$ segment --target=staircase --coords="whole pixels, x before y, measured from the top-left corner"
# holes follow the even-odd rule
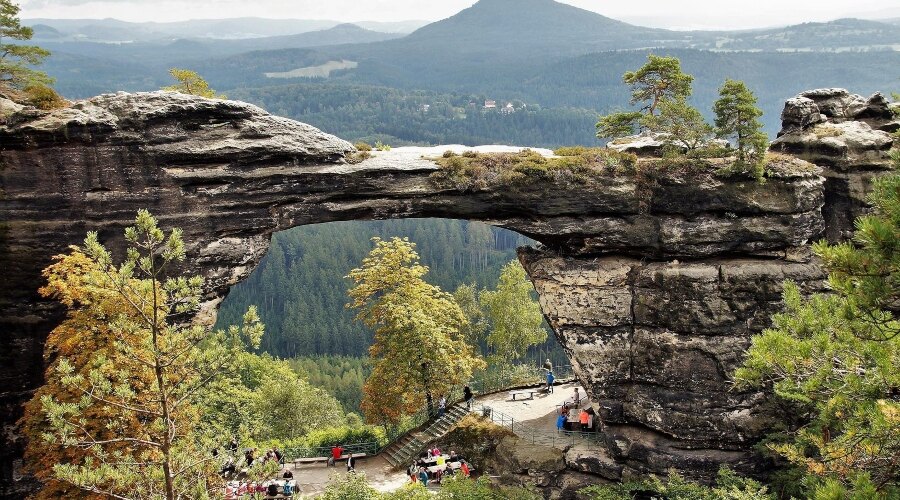
[[[450,407],[442,418],[436,420],[423,430],[417,433],[408,433],[383,450],[382,454],[393,467],[398,468],[408,466],[424,448],[427,443],[444,435],[459,421],[468,413],[466,406],[461,403]]]

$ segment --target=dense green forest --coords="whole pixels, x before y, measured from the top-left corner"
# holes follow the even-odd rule
[[[595,145],[594,125],[597,119],[596,112],[587,109],[555,108],[545,109],[516,100],[481,94],[445,94],[427,91],[405,91],[384,87],[314,83],[234,90],[229,97],[255,103],[275,114],[300,120],[351,141],[363,140],[372,143],[379,141],[393,145],[467,144],[472,145],[491,143],[528,145],[551,148],[571,144]],[[496,100],[499,108],[511,102],[517,110],[506,115],[496,110],[484,111],[483,106],[486,99]]]
[[[359,413],[363,394],[362,387],[371,372],[371,366],[368,358],[344,356],[317,356],[315,357],[299,357],[288,360],[289,366],[302,377],[309,381],[312,387],[324,389],[338,400],[346,411]]]
[[[375,236],[386,238],[395,236],[406,237],[415,242],[423,263],[429,267],[428,281],[451,293],[461,284],[474,284],[480,288],[494,288],[503,265],[515,258],[515,248],[532,242],[516,233],[473,222],[439,219],[411,219],[369,222],[341,222],[295,228],[275,235],[268,253],[259,266],[246,281],[234,287],[220,309],[218,325],[234,324],[249,305],[257,305],[266,329],[261,349],[276,356],[286,358],[321,355],[366,356],[373,334],[353,318],[353,312],[346,309],[348,284],[344,277],[361,262],[372,247],[370,239]],[[547,345],[537,347],[532,351],[549,350],[557,343],[551,334]]]

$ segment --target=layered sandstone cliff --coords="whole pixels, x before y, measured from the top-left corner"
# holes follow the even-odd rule
[[[543,243],[542,249],[522,251],[521,258],[535,283],[544,311],[575,364],[580,379],[612,425],[607,446],[578,467],[617,477],[624,470],[663,470],[673,464],[699,476],[727,461],[749,469],[758,467],[749,446],[764,432],[772,410],[763,393],[731,393],[727,379],[752,333],[760,331],[778,305],[781,282],[788,277],[816,289],[822,276],[803,245],[826,230],[820,211],[826,200],[823,178],[809,164],[779,169],[763,184],[708,172],[656,177],[651,183],[633,176],[607,176],[580,183],[559,180],[472,189],[442,185],[431,176],[440,167],[417,153],[394,149],[357,164],[346,162],[353,146],[304,124],[273,116],[252,105],[159,92],[104,95],[50,113],[3,104],[0,120],[0,257],[7,280],[0,294],[0,327],[5,331],[0,352],[0,399],[4,413],[3,480],[12,481],[19,442],[14,424],[20,404],[41,381],[42,341],[60,317],[59,307],[36,296],[42,267],[93,229],[115,249],[122,249],[121,233],[139,208],[148,208],[168,227],[181,227],[189,244],[187,268],[206,277],[206,320],[232,285],[247,277],[265,253],[272,233],[295,226],[340,220],[412,217],[440,217],[479,220],[518,231]]]

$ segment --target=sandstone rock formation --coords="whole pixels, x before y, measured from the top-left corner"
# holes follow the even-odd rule
[[[893,133],[900,129],[900,122],[894,114],[896,110],[883,95],[877,93],[867,99],[843,89],[819,89],[802,93],[787,101],[782,116],[783,128],[770,150],[791,154],[821,166],[826,179],[825,192],[826,201],[823,213],[827,228],[825,235],[832,243],[848,238],[852,232],[855,218],[865,213],[868,206],[866,201],[872,180],[892,169],[892,164],[889,152],[894,143]]]
[[[0,327],[5,333],[0,351],[0,405],[3,415],[2,475],[7,486],[12,481],[20,442],[13,426],[21,403],[41,380],[43,339],[60,317],[59,306],[37,297],[41,271],[54,255],[81,241],[88,230],[95,230],[116,251],[122,248],[121,234],[139,208],[147,208],[169,227],[182,227],[189,246],[187,268],[206,277],[204,316],[208,322],[230,287],[249,275],[266,251],[271,233],[299,225],[341,220],[413,217],[438,217],[480,220],[517,231],[545,244],[541,250],[524,251],[522,259],[536,283],[543,309],[576,366],[580,379],[614,427],[603,456],[621,469],[663,471],[673,463],[700,477],[723,461],[755,468],[750,447],[767,422],[768,404],[763,394],[731,394],[726,379],[751,334],[760,330],[777,307],[781,280],[791,277],[814,289],[821,275],[802,247],[822,231],[823,178],[813,168],[786,168],[762,185],[747,179],[723,179],[710,172],[643,180],[630,176],[613,176],[581,184],[558,180],[472,190],[443,186],[430,176],[440,167],[413,151],[376,152],[373,158],[352,166],[345,161],[353,146],[304,124],[272,116],[252,105],[159,92],[105,95],[51,112],[5,106],[0,132],[0,258],[7,282],[0,293]]]

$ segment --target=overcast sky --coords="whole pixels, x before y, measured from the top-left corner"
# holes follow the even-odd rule
[[[80,18],[115,18],[132,21],[168,21],[207,18],[220,18],[249,16],[272,18],[324,19],[343,21],[393,21],[414,19],[431,20],[443,19],[473,4],[473,0],[170,0],[19,0],[23,17]],[[678,29],[711,28],[750,28],[793,24],[809,21],[823,21],[843,17],[863,17],[867,18],[900,17],[900,6],[896,0],[754,0],[564,0],[570,4],[616,18],[639,24]]]

